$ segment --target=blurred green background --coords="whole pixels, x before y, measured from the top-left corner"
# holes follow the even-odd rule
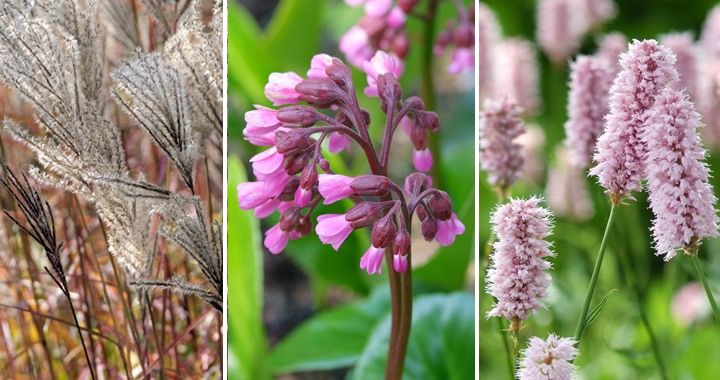
[[[254,179],[248,159],[266,148],[253,146],[242,140],[243,116],[255,104],[271,106],[263,92],[269,73],[293,71],[304,76],[314,54],[325,53],[344,59],[337,47],[339,38],[362,16],[362,8],[350,8],[340,0],[283,0],[278,2],[248,1],[229,1],[228,54],[229,65],[228,148],[228,266],[229,286],[228,303],[229,379],[373,379],[382,377],[389,333],[389,296],[387,274],[370,276],[359,268],[359,260],[370,245],[369,229],[354,231],[337,252],[320,242],[315,234],[290,243],[282,253],[274,256],[262,247],[263,232],[277,223],[278,213],[261,221],[238,208],[235,188],[238,183]],[[451,196],[455,211],[467,229],[452,246],[440,249],[419,239],[413,240],[415,308],[404,379],[472,379],[475,365],[474,354],[475,306],[474,297],[474,198],[475,106],[473,76],[450,77],[445,74],[447,56],[434,63],[436,110],[440,118],[440,132],[430,137],[438,140],[440,152],[434,151],[436,171],[434,181]],[[420,20],[409,18],[408,32],[412,45],[401,82],[405,98],[418,94],[422,27]],[[411,160],[412,146],[403,131],[395,134],[389,176],[401,185],[406,175],[414,171]],[[346,175],[368,174],[367,165],[355,144],[350,154],[326,154],[335,172]],[[369,98],[360,93],[360,105],[371,112],[371,135],[380,141],[385,119],[377,98]],[[456,11],[451,2],[441,2],[436,24],[438,31]],[[326,213],[343,213],[353,205],[348,200],[317,208],[315,216]],[[367,86],[364,72],[353,67],[356,89]]]
[[[672,299],[683,286],[699,280],[691,259],[680,255],[668,262],[656,257],[651,247],[652,238],[649,229],[652,216],[644,193],[636,195],[637,201],[621,207],[612,232],[591,309],[612,289],[619,290],[612,294],[597,320],[585,330],[580,347],[580,355],[574,363],[580,367],[577,379],[661,379],[658,367],[652,353],[649,336],[640,318],[639,305],[643,308],[657,337],[670,379],[720,379],[720,329],[713,317],[703,291],[699,293],[701,305],[698,318],[689,324],[683,323],[672,314]],[[610,209],[609,200],[593,177],[587,180],[596,212],[592,219],[582,224],[557,217],[552,239],[557,257],[551,260],[553,284],[547,302],[548,308],[527,321],[528,327],[521,332],[524,347],[529,337],[534,335],[546,339],[549,332],[568,337],[573,336]],[[630,39],[649,39],[673,31],[692,31],[697,38],[708,11],[719,2],[706,0],[615,0],[619,13],[598,31],[585,37],[580,53],[593,54],[597,48],[595,41],[596,34],[620,31]],[[568,72],[566,68],[552,67],[540,51],[542,111],[536,119],[527,121],[538,124],[545,133],[545,143],[541,159],[547,164],[553,161],[555,148],[565,137],[563,125],[567,119]],[[496,319],[487,320],[483,317],[491,308],[491,297],[481,292],[478,303],[480,316],[480,379],[509,379],[506,358]],[[486,4],[495,11],[505,36],[520,36],[535,42],[535,21],[536,0],[486,0]],[[720,294],[720,242],[715,239],[703,243],[699,254],[716,297]],[[489,215],[498,199],[481,174],[479,189],[479,247],[484,247],[489,235]],[[546,183],[533,184],[521,181],[511,189],[512,196],[543,195]],[[717,171],[720,166],[720,152],[711,151],[709,161],[711,168]],[[626,283],[629,274],[635,280],[635,289]],[[620,255],[628,258],[630,269],[626,270]],[[717,195],[720,182],[714,177],[712,181]],[[485,276],[482,272],[479,281],[482,289]]]

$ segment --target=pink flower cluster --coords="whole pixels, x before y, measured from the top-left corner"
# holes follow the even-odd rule
[[[575,341],[570,338],[559,338],[554,334],[549,334],[548,339],[544,340],[537,337],[532,337],[527,348],[523,352],[523,357],[520,363],[521,368],[518,373],[518,380],[571,380],[577,367],[570,363],[578,354],[578,350],[575,346]]]
[[[551,278],[544,270],[549,269],[552,264],[542,259],[554,255],[550,248],[551,244],[543,239],[550,235],[552,224],[550,211],[537,205],[541,202],[541,198],[517,199],[510,198],[510,202],[499,207],[492,216],[493,229],[498,240],[493,244],[492,263],[487,275],[488,281],[487,292],[499,300],[493,309],[487,313],[487,317],[502,316],[511,321],[515,319],[525,320],[531,314],[537,314],[537,309],[545,307],[541,299],[546,298]]]
[[[402,1],[397,5],[393,6],[393,0],[345,0],[346,5],[357,6],[364,5],[365,16],[341,37],[339,48],[346,56],[348,62],[357,67],[362,67],[364,62],[372,58],[378,50],[391,51],[393,56],[400,60],[404,59],[408,52],[409,42],[405,28],[405,24],[408,12],[414,8],[416,1]]]
[[[479,158],[482,169],[488,173],[488,182],[493,186],[503,189],[509,188],[521,175],[525,159],[522,152],[522,146],[514,141],[519,136],[525,132],[525,128],[520,117],[521,109],[506,96],[498,100],[486,99],[480,118],[480,127]]]
[[[358,106],[351,70],[338,59],[320,53],[313,58],[306,79],[294,73],[272,73],[265,88],[266,97],[276,106],[286,105],[278,110],[256,105],[256,110],[246,112],[244,135],[253,145],[270,147],[250,159],[257,181],[242,183],[237,186],[239,207],[244,210],[254,209],[256,217],[264,218],[279,210],[279,223],[267,231],[264,244],[273,255],[283,250],[291,239],[297,239],[313,233],[312,215],[318,203],[330,204],[350,197],[357,204],[344,214],[327,214],[318,216],[315,231],[322,242],[338,250],[353,230],[372,226],[372,244],[360,262],[360,267],[371,274],[380,272],[385,251],[389,248],[393,255],[393,267],[398,272],[407,271],[411,240],[407,220],[417,211],[422,223],[422,236],[428,240],[436,240],[443,245],[452,244],[456,235],[464,232],[464,227],[452,210],[452,203],[446,193],[430,187],[429,178],[421,173],[411,174],[406,180],[405,189],[411,199],[408,203],[401,188],[384,175],[365,175],[350,177],[333,173],[322,152],[321,145],[327,138],[331,154],[347,150],[353,141],[361,146],[373,173],[387,173],[387,152],[378,158],[368,132],[369,113]],[[436,113],[425,111],[423,102],[415,96],[402,101],[402,91],[397,79],[402,70],[398,62],[384,52],[378,52],[372,60],[363,63],[369,84],[364,93],[380,98],[382,108],[392,122],[386,124],[394,130],[402,120],[414,144],[422,144],[421,159],[413,158],[417,166],[429,171],[433,160],[426,146],[428,131],[437,131],[439,123]],[[317,110],[328,108],[339,111],[333,119]],[[390,143],[391,133],[387,133],[383,146]],[[380,201],[366,201],[364,195]],[[305,101],[310,105],[294,105]]]
[[[457,2],[458,16],[457,21],[448,22],[445,29],[437,37],[433,51],[434,55],[441,56],[450,45],[455,47],[451,52],[451,62],[447,68],[447,72],[452,75],[469,72],[473,72],[475,65],[474,53],[475,39],[475,27],[471,17],[474,17],[474,13],[471,15]],[[488,16],[489,9],[483,4],[480,9],[481,14],[485,12],[483,16]]]
[[[494,65],[494,87],[493,97],[498,98],[506,95],[518,105],[526,116],[532,116],[538,114],[541,104],[539,93],[539,68],[537,62],[536,47],[529,41],[519,38],[509,38],[500,42],[496,48],[497,55]]]
[[[476,73],[478,75],[477,82],[481,96],[484,97],[492,97],[493,79],[493,64],[496,54],[495,49],[501,37],[501,32],[495,16],[491,9],[480,1],[477,13],[478,14],[477,27],[477,54],[478,58],[477,63],[478,69]]]
[[[673,89],[667,89],[657,97],[655,105],[649,114],[647,125],[642,136],[643,141],[647,146],[647,184],[650,206],[655,216],[652,230],[657,255],[665,255],[666,261],[675,256],[678,249],[683,249],[690,253],[695,252],[701,238],[718,236],[718,222],[717,211],[714,207],[716,200],[712,186],[708,183],[709,171],[707,164],[703,162],[705,154],[697,129],[702,126],[699,115],[695,110],[693,104],[684,93]]]
[[[597,176],[599,182],[606,190],[615,204],[621,203],[623,198],[630,197],[631,192],[641,190],[641,181],[645,175],[645,156],[647,149],[640,137],[645,127],[645,123],[656,96],[665,88],[679,78],[674,66],[675,57],[670,51],[653,40],[634,41],[626,53],[621,54],[620,63],[623,69],[616,78],[610,92],[610,110],[604,132],[598,140],[596,153],[594,159],[598,164],[590,170],[591,175]]]
[[[574,164],[582,169],[590,166],[598,137],[602,134],[604,125],[604,118],[607,112],[608,100],[607,94],[612,84],[614,70],[606,59],[590,56],[580,56],[570,66],[571,72],[570,76],[568,110],[569,119],[564,125],[567,137],[565,143],[573,151]]]
[[[675,66],[679,75],[679,81],[673,83],[671,87],[677,90],[685,89],[691,100],[697,99],[696,88],[696,80],[698,67],[697,56],[697,49],[694,42],[693,34],[690,32],[678,33],[676,32],[660,36],[659,43],[671,50],[676,57]]]

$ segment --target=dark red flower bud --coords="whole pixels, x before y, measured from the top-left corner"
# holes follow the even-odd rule
[[[301,94],[298,98],[299,100],[318,105],[331,105],[341,97],[343,93],[336,82],[329,78],[310,78],[304,80],[294,88],[296,91]]]
[[[384,248],[388,246],[393,240],[394,236],[396,232],[396,228],[391,216],[389,215],[379,220],[378,220],[372,230],[371,237],[372,245],[378,248]]]
[[[375,202],[364,201],[354,206],[345,213],[345,220],[349,222],[351,227],[355,229],[367,227],[375,223],[383,209],[387,207]]]
[[[299,127],[304,128],[314,126],[320,119],[320,115],[317,110],[310,106],[288,106],[280,109],[276,115],[277,119],[283,122],[285,127]]]
[[[310,235],[313,231],[313,229],[312,218],[308,217],[302,217],[304,218],[300,218],[300,223],[296,226],[295,231],[296,232],[302,237],[304,237]]]
[[[341,60],[335,58],[332,60],[333,64],[327,67],[326,67],[325,71],[329,78],[335,82],[341,89],[347,89],[347,83],[352,81],[352,72],[351,68],[344,64]]]
[[[306,190],[311,190],[313,186],[317,183],[318,178],[318,174],[317,170],[316,165],[306,165],[301,174],[300,179],[300,187]]]
[[[474,29],[472,25],[468,23],[461,23],[461,25],[456,29],[453,37],[456,46],[462,48],[466,48],[472,46],[474,39]]]
[[[365,15],[358,21],[358,25],[365,31],[371,41],[380,39],[387,28],[387,23],[385,17],[374,17]]]
[[[405,230],[400,230],[395,236],[393,243],[393,255],[399,255],[403,256],[410,252],[411,244],[411,237],[409,233]]]
[[[320,159],[319,160],[318,165],[322,171],[326,172],[330,169],[330,165],[329,161],[323,158],[322,158]]]
[[[299,220],[302,215],[301,214],[300,207],[294,205],[285,210],[281,215],[279,221],[280,230],[284,231],[289,232],[293,230],[298,226],[300,222]]]
[[[419,124],[425,128],[433,132],[437,132],[439,128],[439,118],[435,112],[427,111],[416,111],[415,116],[418,124]]]
[[[354,191],[356,195],[365,196],[378,196],[378,197],[386,195],[391,191],[393,183],[390,179],[384,176],[372,175],[359,175],[354,181],[350,183],[350,188]]]
[[[416,172],[409,175],[406,179],[406,186],[408,191],[412,194],[414,193],[419,194],[421,193],[429,188],[429,181],[428,176],[420,172]]]
[[[416,209],[416,214],[417,214],[420,221],[424,221],[427,217],[427,212],[422,204],[419,204]]]
[[[437,219],[441,220],[441,221],[450,219],[452,215],[452,203],[450,198],[447,193],[442,191],[438,191],[438,192],[432,195],[428,201],[428,205],[430,209]]]
[[[435,218],[430,216],[421,222],[421,230],[423,237],[426,241],[430,241],[434,238],[437,233],[438,229],[438,224]]]
[[[404,107],[414,110],[424,110],[425,104],[424,106],[424,102],[420,98],[416,96],[412,96],[405,100]]]
[[[447,29],[440,33],[436,39],[435,44],[436,46],[445,47],[449,44],[453,37],[453,34],[451,30]]]
[[[423,150],[427,147],[428,137],[428,130],[420,125],[416,122],[411,131],[411,141],[415,149],[419,151]]]
[[[405,14],[406,13],[410,13],[417,4],[418,4],[420,0],[399,0],[398,4]]]
[[[280,133],[276,133],[276,146],[277,152],[287,157],[300,153],[306,150],[310,143],[315,141],[314,139],[310,139],[311,131],[304,129],[296,129],[282,134],[279,138]]]
[[[394,38],[392,42],[392,51],[398,58],[403,59],[407,56],[409,49],[409,40],[406,34],[403,29],[403,32],[397,34]]]
[[[312,152],[301,152],[301,153],[288,157],[284,167],[288,175],[294,176],[302,171],[306,166],[308,164],[312,154]]]
[[[291,177],[286,184],[281,193],[277,198],[282,201],[293,201],[296,192],[299,186],[300,182],[300,178],[296,176],[291,176]]]
[[[386,73],[377,76],[377,88],[380,100],[381,100],[381,109],[387,114],[389,107],[395,107],[396,103],[402,99],[402,89],[396,78],[391,73]]]

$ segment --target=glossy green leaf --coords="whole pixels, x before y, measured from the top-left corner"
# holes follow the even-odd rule
[[[474,348],[475,334],[475,304],[473,295],[463,292],[449,294],[437,294],[422,296],[415,299],[413,307],[413,319],[402,380],[465,380],[474,378],[475,358]],[[351,378],[355,380],[380,379],[384,377],[388,348],[391,319],[388,315],[374,329],[366,347],[356,365]]]
[[[617,289],[613,289],[606,294],[606,295],[596,307],[590,311],[590,312],[587,316],[585,322],[585,327],[586,327],[596,320],[603,308],[606,304],[608,300],[608,298],[613,292],[617,291]]]
[[[228,344],[230,349],[229,370],[233,379],[270,379],[267,364],[267,344],[262,323],[262,295],[263,273],[262,250],[260,246],[260,230],[258,221],[250,211],[241,211],[234,201],[237,196],[236,185],[246,180],[246,172],[237,157],[229,157],[228,162],[228,254],[228,317]]]
[[[318,314],[306,321],[280,342],[270,357],[270,365],[274,372],[287,372],[328,370],[352,366],[356,361],[364,349],[370,333],[377,322],[390,309],[389,290],[388,286],[378,286],[367,299],[343,305]]]

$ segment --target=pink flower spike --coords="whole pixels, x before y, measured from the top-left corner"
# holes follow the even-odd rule
[[[247,135],[257,136],[273,132],[282,125],[282,122],[277,119],[278,110],[272,109],[258,105],[255,105],[256,110],[245,112],[245,118],[247,125],[245,129]]]
[[[679,75],[679,81],[673,83],[672,88],[680,91],[684,88],[692,101],[697,100],[697,87],[696,80],[698,68],[697,49],[692,32],[679,33],[675,32],[660,36],[659,43],[671,50],[676,57],[676,61],[675,66]],[[709,115],[704,115],[709,119]]]
[[[654,40],[634,41],[626,53],[621,54],[620,59],[622,70],[615,79],[610,91],[610,110],[606,120],[604,132],[598,140],[594,159],[598,164],[590,169],[590,174],[598,177],[599,184],[607,189],[605,193],[610,194],[613,204],[620,204],[623,198],[630,196],[632,192],[641,190],[641,182],[645,175],[645,156],[647,152],[646,146],[641,140],[648,116],[656,97],[669,85],[678,80],[678,74],[674,67],[675,57],[670,50],[660,45]]]
[[[432,154],[427,146],[425,149],[420,151],[416,150],[413,150],[413,163],[416,170],[420,171],[427,172],[431,170],[433,165],[433,159]]]
[[[393,7],[387,17],[387,23],[390,28],[399,29],[403,27],[407,19],[407,15],[404,13],[400,7],[396,6],[397,7]]]
[[[347,61],[351,63],[353,66],[362,67],[364,62],[372,57],[375,51],[370,44],[369,37],[366,31],[359,26],[355,25],[342,36],[339,43],[339,50],[346,55]]]
[[[317,220],[318,222],[315,230],[323,244],[331,244],[333,248],[337,251],[340,246],[353,230],[348,221],[346,221],[344,214],[325,214],[318,216]]]
[[[658,96],[646,122],[646,128],[642,137],[643,141],[647,146],[647,185],[650,206],[655,216],[652,228],[656,255],[665,255],[666,261],[675,256],[677,250],[683,249],[687,254],[696,251],[701,239],[718,236],[718,218],[715,206],[717,199],[709,182],[709,166],[704,162],[705,154],[697,128],[701,127],[700,115],[695,111],[693,104],[683,92],[671,89],[667,89]]]
[[[381,274],[382,261],[385,248],[377,248],[371,245],[361,259],[360,266],[361,269],[366,269],[369,275],[374,273]]]
[[[265,87],[265,94],[268,99],[273,102],[273,106],[278,106],[298,103],[300,95],[294,88],[303,81],[303,78],[292,72],[288,72],[286,73],[270,73],[269,80]]]
[[[520,38],[507,38],[498,43],[495,55],[496,59],[492,68],[493,72],[493,97],[498,98],[506,95],[518,105],[526,116],[537,115],[541,104],[539,92],[539,70],[535,45],[528,41]]]
[[[543,271],[552,266],[542,258],[555,255],[550,249],[550,243],[543,239],[551,234],[551,213],[547,209],[538,206],[541,198],[520,199],[510,198],[510,202],[501,206],[492,214],[491,219],[497,240],[493,245],[492,263],[487,273],[487,293],[497,298],[498,302],[491,311],[487,313],[487,317],[502,316],[511,321],[518,319],[523,320],[527,319],[531,313],[537,315],[537,310],[545,306],[541,300],[547,297],[551,277]]]
[[[479,130],[480,134],[480,140],[479,145],[480,149],[479,158],[482,170],[488,173],[487,181],[490,185],[506,189],[513,185],[516,180],[520,178],[525,162],[522,146],[515,141],[517,137],[522,135],[527,131],[520,116],[521,110],[517,105],[506,96],[499,100],[485,99],[484,109],[481,113]]]
[[[475,63],[474,56],[474,52],[469,48],[457,48],[452,52],[451,57],[451,62],[447,69],[448,74],[455,75],[462,73],[468,72],[472,72],[474,68]]]
[[[257,218],[262,219],[267,217],[271,215],[278,207],[283,201],[273,199],[269,199],[269,200],[254,209],[254,214]]]
[[[308,206],[312,197],[312,190],[306,190],[299,186],[295,194],[294,199],[297,204],[300,208],[303,208]]]
[[[391,7],[393,3],[393,0],[366,0],[364,10],[366,14],[372,17],[381,17],[385,15]]]
[[[289,238],[289,233],[281,230],[279,223],[265,233],[266,237],[264,241],[264,244],[268,249],[271,253],[276,254],[282,251],[286,246],[288,242]]]
[[[385,51],[378,50],[371,60],[363,62],[363,69],[367,75],[368,87],[364,88],[364,92],[367,96],[374,97],[378,97],[377,84],[376,79],[380,74],[391,73],[395,78],[399,79],[402,75],[404,68],[402,61],[393,55],[388,55]]]
[[[275,173],[284,166],[285,159],[283,155],[278,153],[276,148],[275,146],[254,156],[249,160],[252,164],[254,173],[259,179],[264,180],[264,178],[260,178],[263,174],[267,175],[268,174]]]
[[[543,380],[547,379],[560,380],[571,380],[577,367],[570,363],[578,354],[578,350],[575,346],[575,341],[570,338],[559,338],[551,333],[546,341],[536,337],[532,337],[529,342],[528,347],[522,353],[524,357],[520,362],[521,367],[518,376],[518,380]]]
[[[454,241],[456,236],[461,234],[465,232],[465,227],[457,218],[457,216],[454,212],[449,220],[437,220],[438,228],[437,233],[435,236],[436,241],[443,246],[447,246],[451,245]]]
[[[335,58],[326,54],[317,54],[312,58],[311,63],[311,68],[308,70],[307,75],[308,78],[327,78],[327,73],[326,75],[325,69],[333,64],[332,59]]]
[[[320,174],[318,178],[319,182],[318,191],[325,199],[323,204],[330,204],[346,198],[355,193],[350,187],[350,183],[355,182],[355,178],[341,175],[325,174]]]
[[[336,154],[341,152],[345,150],[350,153],[350,148],[352,141],[350,137],[340,132],[332,132],[328,138],[328,148],[330,152]]]
[[[400,273],[404,273],[407,269],[408,266],[407,257],[406,255],[393,255],[394,269],[395,267],[396,272]]]
[[[264,182],[245,182],[237,185],[237,194],[240,210],[248,210],[253,209],[267,202],[271,197],[264,192]]]
[[[537,41],[550,60],[556,64],[562,64],[579,49],[582,37],[585,31],[586,26],[582,10],[582,5],[579,1],[573,0],[540,0],[538,3],[537,18]]]

